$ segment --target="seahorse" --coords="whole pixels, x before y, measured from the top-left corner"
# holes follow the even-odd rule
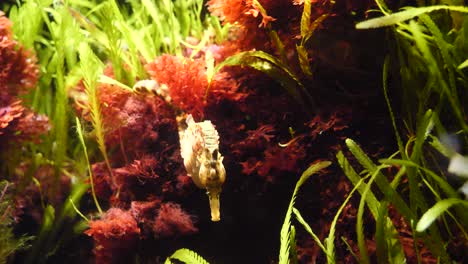
[[[206,189],[209,200],[212,221],[220,221],[220,196],[226,177],[226,171],[223,164],[223,157],[219,151],[219,136],[217,131],[211,121],[207,120],[200,122],[195,122],[191,114],[188,115],[184,123],[181,119],[187,114],[181,113],[178,117],[179,138],[181,153],[187,173],[192,179],[196,186],[202,189]],[[166,102],[171,103],[171,99],[166,85],[160,85],[153,80],[143,80],[136,83],[133,87],[134,92],[139,94],[148,93],[160,96],[166,100]]]
[[[181,155],[184,161],[184,165],[188,173],[197,187],[206,189],[209,200],[211,212],[211,221],[220,221],[220,195],[226,176],[226,172],[222,162],[223,158],[219,151],[219,135],[211,121],[207,120],[200,122],[195,122],[190,114],[186,119],[187,129],[179,131],[181,150]]]

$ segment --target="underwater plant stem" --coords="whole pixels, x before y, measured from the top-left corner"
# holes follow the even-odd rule
[[[93,178],[93,174],[92,170],[87,151],[87,148],[84,139],[82,131],[82,126],[77,116],[75,120],[76,121],[77,131],[78,136],[83,149],[87,164],[89,176],[89,179],[91,187],[92,196],[97,209],[98,209],[99,214],[102,214],[103,212],[99,204],[95,191]]]

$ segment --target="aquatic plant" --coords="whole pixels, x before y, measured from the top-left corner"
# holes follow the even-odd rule
[[[279,263],[289,263],[290,254],[294,252],[290,250],[294,248],[295,241],[294,238],[295,228],[291,224],[291,219],[294,208],[294,203],[299,190],[299,189],[309,177],[323,169],[324,169],[331,165],[331,162],[327,161],[322,161],[312,165],[305,171],[303,173],[299,179],[293,192],[292,197],[287,210],[285,219],[283,225],[281,229],[280,238]]]
[[[288,41],[287,45],[283,43],[278,33],[281,29],[282,24],[289,25],[296,22],[297,17],[296,8],[290,8],[294,4],[289,1],[264,1],[263,5],[258,1],[239,1],[235,3],[214,0],[207,2],[211,11],[225,21],[239,25],[240,35],[236,51],[241,51],[227,58],[215,68],[215,72],[226,66],[247,66],[260,71],[277,81],[298,102],[306,109],[310,110],[316,108],[315,103],[310,91],[308,91],[301,80],[302,75],[311,78],[312,73],[306,45],[319,25],[330,15],[322,11],[323,5],[318,9],[314,10],[314,20],[312,21],[311,1],[305,1],[300,22],[300,42],[295,45],[298,61],[292,61],[297,56],[286,55],[286,51],[293,52],[290,36],[285,36],[283,40]],[[258,27],[263,28],[259,37],[257,25],[259,19],[259,13],[262,17],[261,22]],[[279,10],[293,11],[292,14],[279,14]],[[282,17],[280,21],[267,14],[276,14]],[[252,48],[267,49],[255,51],[244,51]],[[295,65],[300,65],[301,72],[297,73]],[[278,54],[278,58],[268,52]],[[332,0],[329,5],[333,6],[334,2]],[[286,19],[292,17],[292,22]],[[254,36],[251,31],[256,31]],[[270,44],[265,47],[265,43]],[[294,32],[289,35],[297,34]]]
[[[165,264],[169,264],[173,263],[171,259],[176,259],[185,263],[202,264],[207,264],[209,263],[196,253],[188,249],[183,248],[176,251],[169,257],[166,259]]]
[[[280,234],[279,263],[297,263],[302,261],[337,262],[412,262],[460,260],[459,247],[466,241],[466,203],[457,192],[443,163],[452,157],[438,140],[446,131],[460,135],[463,148],[467,143],[465,109],[467,19],[462,14],[467,8],[453,5],[431,6],[394,11],[405,2],[375,1],[383,17],[376,12],[364,13],[374,1],[282,1],[257,0],[163,1],[27,0],[0,4],[12,22],[0,15],[0,48],[0,134],[2,176],[13,182],[14,218],[18,234],[35,235],[28,250],[16,252],[15,260],[27,263],[63,262],[69,258],[92,259],[92,252],[97,262],[133,261],[154,263],[180,247],[191,247],[217,261],[240,249],[255,262],[270,262],[277,257],[274,241],[260,232],[281,225],[278,207],[285,206],[286,214]],[[183,165],[180,149],[181,117],[191,113],[197,121],[210,120],[220,138],[215,154],[224,153],[222,162],[230,177],[223,187],[227,205],[220,223],[212,224],[206,211],[206,200],[200,198]],[[167,258],[165,262],[207,263],[197,253],[182,248]],[[327,161],[317,162],[304,171],[295,188],[289,206],[284,200],[295,181],[294,177],[315,160],[334,159],[342,170]],[[357,28],[386,27],[385,44],[381,35],[354,30],[354,21],[375,17],[358,24]],[[221,247],[206,253],[230,234],[230,243],[242,245]],[[397,143],[385,141],[392,126]],[[21,238],[7,235],[7,239],[15,245]],[[313,190],[297,197],[300,188]],[[242,211],[233,208],[237,203],[243,203]],[[254,239],[245,240],[245,229]],[[7,144],[13,155],[3,153]],[[8,224],[6,234],[11,234],[12,225]],[[362,147],[348,138],[356,138]],[[242,225],[232,224],[243,218]],[[388,108],[391,117],[384,117]]]
[[[28,237],[24,236],[19,238],[16,238],[13,232],[13,226],[14,222],[13,217],[13,213],[14,209],[12,196],[11,193],[11,184],[3,179],[0,183],[0,231],[2,235],[0,237],[0,263],[5,264],[14,253],[20,250],[27,248],[32,237]]]
[[[124,211],[118,208],[111,208],[98,220],[89,221],[89,229],[85,231],[85,234],[92,236],[95,242],[94,252],[96,259],[96,263],[114,263],[118,261],[131,261],[133,257],[133,252],[137,246],[140,230],[135,220],[129,211]]]
[[[440,175],[427,167],[435,161],[428,156],[426,144],[437,146],[436,137],[432,136],[434,125],[439,133],[445,131],[443,125],[445,118],[438,117],[441,112],[446,113],[448,104],[451,113],[458,119],[458,127],[466,133],[463,109],[459,104],[459,92],[453,79],[457,74],[462,85],[466,83],[463,73],[455,70],[464,59],[459,57],[455,47],[448,43],[438,27],[426,13],[437,10],[446,9],[455,12],[467,12],[466,8],[458,6],[439,6],[415,8],[391,14],[383,1],[375,1],[386,16],[369,20],[358,24],[357,29],[396,25],[391,30],[397,41],[398,56],[392,58],[390,54],[385,61],[383,81],[384,91],[396,135],[399,151],[387,159],[380,160],[381,164],[377,167],[353,140],[347,139],[346,143],[353,155],[365,169],[365,176],[356,173],[341,151],[336,156],[346,175],[359,191],[361,195],[357,216],[356,229],[359,254],[353,254],[361,263],[369,263],[370,259],[365,236],[363,214],[366,204],[370,210],[376,222],[375,238],[376,242],[376,256],[379,262],[391,263],[404,261],[409,253],[397,238],[399,234],[389,218],[389,206],[395,209],[409,223],[413,240],[413,248],[416,260],[422,262],[422,256],[417,241],[424,241],[426,247],[443,262],[447,262],[451,259],[445,246],[457,239],[466,240],[466,215],[463,208],[466,204],[455,190],[448,184],[446,175]],[[414,105],[405,100],[402,104],[407,114],[403,120],[409,132],[414,134],[404,146],[402,140],[388,92],[388,82],[401,77],[404,99],[419,102]],[[399,166],[390,183],[380,170]],[[458,15],[452,12],[453,27],[463,31]],[[445,211],[451,219],[444,217],[442,225],[430,225],[439,216]],[[383,194],[383,198],[374,195],[370,185],[375,183]],[[462,233],[459,238],[452,232],[451,221]],[[404,70],[392,71],[395,64],[406,65]],[[411,41],[415,42],[418,49],[416,53],[412,51]],[[411,21],[407,24],[402,22],[419,16],[418,22]],[[401,186],[407,184],[408,192],[401,192]],[[438,202],[431,208],[427,205],[434,200]],[[321,246],[324,253],[328,255],[328,247]],[[457,204],[452,213],[446,210]],[[436,105],[436,112],[427,108]],[[431,195],[421,190],[423,185]],[[415,93],[414,87],[422,87]],[[414,62],[425,61],[423,65]],[[319,245],[315,234],[311,233]],[[362,181],[369,176],[367,183]],[[410,111],[414,106],[417,111]],[[424,36],[431,33],[431,37]],[[392,61],[396,57],[398,62]],[[398,154],[402,159],[397,159]]]

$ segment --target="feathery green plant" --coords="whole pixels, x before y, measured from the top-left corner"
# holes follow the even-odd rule
[[[171,256],[166,259],[164,263],[166,264],[170,264],[175,263],[171,260],[175,259],[184,263],[195,264],[209,264],[208,262],[195,252],[185,248],[183,248],[174,252]]]
[[[104,158],[110,177],[112,185],[115,185],[112,169],[107,153],[107,149],[105,143],[105,128],[102,120],[100,103],[98,98],[97,81],[99,76],[102,72],[104,66],[100,60],[94,54],[89,45],[83,42],[79,48],[80,62],[85,88],[85,92],[87,96],[88,104],[83,107],[89,110],[91,118],[91,122],[93,126],[97,142],[102,155]]]
[[[13,203],[11,195],[9,189],[12,185],[6,181],[0,181],[0,247],[0,264],[6,264],[8,259],[17,251],[22,249],[26,249],[32,237],[22,237],[18,238],[14,236],[13,229],[13,219],[12,215],[13,209]]]

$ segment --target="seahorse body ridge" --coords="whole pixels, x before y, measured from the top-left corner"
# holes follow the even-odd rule
[[[191,176],[196,186],[207,190],[207,194],[209,198],[211,213],[211,217],[212,221],[220,221],[220,195],[226,176],[226,172],[223,163],[223,157],[219,151],[219,135],[213,124],[208,120],[201,122],[195,122],[189,114],[186,120],[187,128],[179,132],[181,149],[181,155],[184,161],[184,165],[189,176]]]

